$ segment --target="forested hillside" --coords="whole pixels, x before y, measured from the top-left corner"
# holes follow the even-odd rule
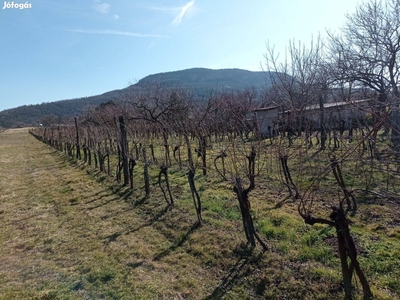
[[[33,105],[28,105],[6,110],[0,112],[0,127],[7,128],[26,126],[36,126],[40,124],[61,123],[66,119],[82,114],[85,109],[96,106],[109,101],[119,102],[129,97],[144,86],[155,83],[167,86],[181,87],[187,90],[190,90],[194,97],[200,100],[207,96],[210,92],[225,91],[235,91],[253,88],[259,91],[272,85],[270,75],[264,72],[255,72],[236,69],[214,70],[202,68],[196,68],[179,71],[150,75],[144,78],[137,83],[123,89],[111,91],[100,95]]]

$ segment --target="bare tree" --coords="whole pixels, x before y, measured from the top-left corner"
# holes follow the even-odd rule
[[[288,50],[283,62],[279,58],[279,54],[276,54],[273,47],[267,44],[267,53],[265,54],[266,66],[274,86],[273,92],[274,96],[274,102],[281,106],[285,117],[282,121],[281,126],[287,134],[291,145],[293,135],[300,135],[302,131],[320,130],[321,136],[321,149],[325,149],[325,144],[327,132],[326,123],[324,119],[323,108],[326,101],[329,82],[325,67],[324,56],[324,44],[319,36],[316,41],[312,41],[309,48],[299,42],[297,46],[292,40],[289,44]],[[320,119],[319,124],[313,124],[305,121],[304,113],[315,105],[319,105],[320,109]]]
[[[345,82],[350,85],[365,86],[377,92],[382,109],[383,114],[385,107],[389,103],[394,106],[391,119],[392,137],[392,143],[398,153],[400,149],[400,118],[398,109],[400,102],[398,89],[400,74],[400,0],[374,0],[360,4],[354,14],[346,14],[347,20],[339,35],[329,32],[330,59],[331,75],[338,81]]]

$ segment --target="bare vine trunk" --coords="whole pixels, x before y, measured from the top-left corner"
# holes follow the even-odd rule
[[[74,117],[75,126],[76,132],[76,159],[81,159],[80,145],[79,138],[79,130],[77,122],[77,117]]]
[[[254,226],[253,220],[250,211],[250,203],[248,197],[248,195],[252,188],[243,189],[242,183],[240,178],[236,176],[234,187],[234,192],[236,193],[242,217],[243,225],[245,233],[246,238],[248,242],[252,247],[256,247],[256,240],[258,241],[265,251],[269,249],[267,246],[261,239],[256,232]]]
[[[168,175],[168,167],[164,165],[160,167],[160,171],[158,177],[158,182],[161,189],[163,193],[165,199],[168,205],[173,205],[174,203],[173,196],[172,198],[172,193],[170,187]],[[166,193],[162,185],[162,181],[161,178],[163,174],[164,176],[164,178],[169,198],[168,198]]]
[[[123,116],[119,116],[119,120],[120,134],[121,135],[120,140],[120,148],[121,154],[122,166],[124,177],[124,183],[123,183],[125,186],[129,184],[130,180],[129,171],[128,159],[127,152],[128,154],[127,143],[127,134],[125,126],[125,124]]]
[[[146,148],[144,147],[143,146],[142,151],[144,163],[144,176],[145,190],[146,196],[149,196],[150,194],[150,183],[148,167],[148,163],[147,159]]]

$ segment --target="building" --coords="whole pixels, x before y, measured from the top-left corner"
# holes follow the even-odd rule
[[[315,125],[313,126],[319,128],[321,125],[321,115],[323,111],[323,119],[326,126],[333,128],[341,127],[347,129],[356,125],[359,121],[364,119],[366,115],[374,109],[374,99],[362,99],[359,100],[336,102],[325,103],[322,110],[321,109],[318,104],[305,107],[300,113],[301,113],[302,118]]]
[[[259,135],[265,138],[276,135],[280,131],[284,130],[282,126],[286,127],[290,124],[299,124],[298,121],[303,122],[301,128],[314,128],[316,131],[321,125],[321,117],[323,111],[323,118],[325,126],[332,128],[337,128],[348,129],[357,125],[359,121],[365,118],[367,114],[375,109],[375,99],[364,99],[349,101],[325,103],[322,110],[317,103],[296,111],[288,110],[282,112],[282,106],[275,106],[253,109],[248,115],[247,121],[252,123],[255,130]]]
[[[269,137],[273,136],[277,134],[279,118],[279,111],[281,108],[281,106],[271,106],[273,107],[260,108],[254,109],[248,116],[248,120],[253,122],[253,127],[258,134],[263,137]]]

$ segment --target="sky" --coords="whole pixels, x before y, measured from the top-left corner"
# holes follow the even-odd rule
[[[309,45],[319,34],[324,38],[327,29],[338,32],[346,20],[345,14],[354,12],[360,1],[356,0],[195,0],[42,0],[20,1],[0,2],[0,111],[20,106],[97,95],[112,90],[124,88],[151,74],[201,67],[215,69],[237,68],[254,71],[262,71],[265,67],[266,44],[273,46],[282,57],[291,40]]]

